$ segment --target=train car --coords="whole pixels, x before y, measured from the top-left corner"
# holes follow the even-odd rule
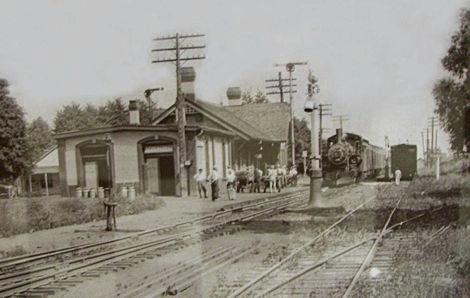
[[[393,175],[398,168],[401,171],[403,180],[411,180],[416,175],[417,171],[417,146],[408,144],[400,144],[398,145],[391,146],[391,165],[392,173]]]
[[[355,182],[361,179],[374,178],[378,176],[383,170],[386,164],[386,151],[382,148],[371,144],[359,135],[351,133],[346,133],[343,135],[341,129],[338,129],[336,134],[327,139],[327,143],[322,158],[322,170],[325,183],[331,185],[336,185]]]

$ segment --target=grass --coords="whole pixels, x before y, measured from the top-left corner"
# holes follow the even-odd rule
[[[387,276],[386,281],[368,282],[362,279],[356,287],[354,297],[470,297],[470,253],[468,249],[470,242],[470,230],[467,228],[451,229],[451,230],[432,241],[429,246],[423,247],[422,240],[417,238],[414,243],[403,244],[396,255],[394,263]],[[426,231],[423,239],[428,239],[435,231]]]
[[[17,234],[25,233],[68,225],[84,223],[104,219],[105,215],[102,200],[86,198],[38,197],[36,198],[20,198],[12,200],[0,200],[0,235],[5,237]],[[149,196],[138,196],[135,200],[121,199],[117,201],[118,205],[116,211],[119,216],[137,214],[149,210],[157,209],[163,205],[163,201],[155,197]]]

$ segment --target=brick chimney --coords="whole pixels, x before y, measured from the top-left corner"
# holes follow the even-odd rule
[[[185,98],[189,100],[194,101],[195,99],[195,95],[194,84],[196,76],[196,73],[194,67],[181,67],[180,71],[181,77],[181,82],[182,94],[183,92]]]
[[[229,87],[227,90],[226,94],[228,99],[228,105],[231,106],[237,106],[242,105],[241,94],[241,88],[239,87]]]
[[[138,100],[130,100],[129,103],[129,124],[132,125],[139,125],[140,123],[140,116],[139,105],[137,101]]]

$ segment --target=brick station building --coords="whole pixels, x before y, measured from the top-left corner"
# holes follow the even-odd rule
[[[228,165],[242,171],[249,166],[256,166],[265,171],[267,165],[280,164],[287,165],[287,142],[289,135],[289,123],[290,117],[289,106],[284,103],[270,103],[242,105],[240,88],[229,88],[227,92],[229,102],[227,106],[218,105],[196,99],[193,89],[195,75],[182,77],[183,90],[185,95],[186,127],[187,165],[179,165],[177,142],[176,108],[174,104],[157,116],[152,125],[140,125],[139,114],[135,101],[131,101],[129,106],[130,124],[125,126],[99,128],[61,133],[55,136],[58,142],[60,188],[62,196],[73,196],[77,187],[90,189],[101,187],[118,191],[124,187],[134,187],[137,193],[151,193],[164,196],[181,196],[181,188],[179,176],[180,171],[187,171],[189,178],[185,187],[192,193],[196,193],[196,185],[192,177],[201,167],[207,176],[213,166],[217,167],[221,177],[225,176]]]

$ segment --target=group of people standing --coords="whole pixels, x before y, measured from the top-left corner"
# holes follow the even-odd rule
[[[244,172],[248,173],[247,182],[250,186],[252,192],[261,192],[261,186],[264,186],[264,193],[269,187],[269,192],[280,191],[282,187],[286,187],[289,182],[294,185],[296,184],[297,172],[296,168],[292,167],[289,171],[286,166],[277,165],[277,167],[273,166],[269,167],[265,176],[263,176],[263,172],[258,168],[249,168]],[[206,183],[209,183],[211,192],[211,199],[214,201],[220,198],[219,193],[220,192],[219,181],[220,177],[216,166],[213,168],[207,177],[202,169],[198,169],[198,171],[194,177],[197,183],[198,192],[200,198],[208,198],[207,193]],[[228,197],[229,200],[236,200],[237,177],[234,170],[228,165],[225,178]]]
[[[194,177],[197,183],[198,192],[200,198],[203,198],[202,193],[204,196],[204,198],[208,198],[207,193],[206,183],[210,183],[211,193],[211,198],[213,202],[220,198],[219,194],[220,190],[219,183],[219,174],[217,170],[217,167],[213,167],[212,170],[208,176],[205,175],[203,169],[198,169],[198,171]],[[235,189],[236,176],[234,171],[228,166],[225,179],[227,183],[227,188],[228,196],[229,200],[236,200]]]

